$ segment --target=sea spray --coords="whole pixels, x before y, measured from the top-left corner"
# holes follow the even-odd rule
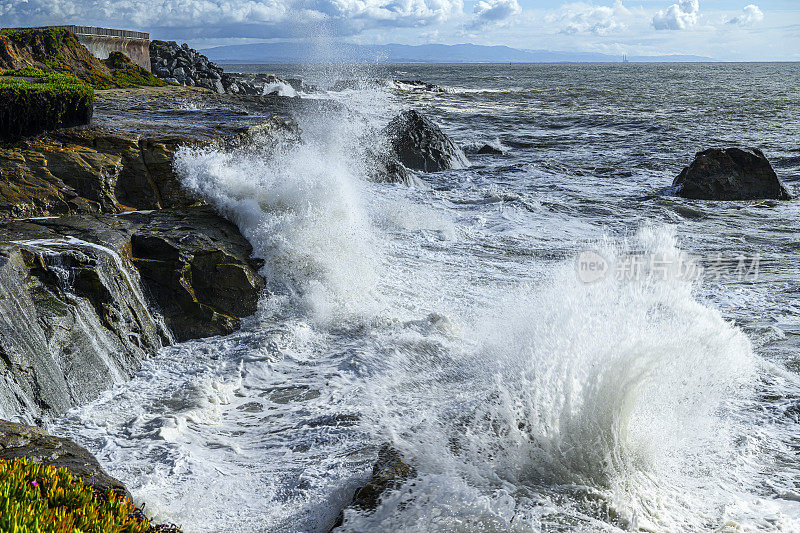
[[[745,335],[694,298],[692,281],[644,272],[640,279],[622,282],[611,276],[593,285],[580,282],[571,262],[554,271],[550,279],[534,286],[522,286],[469,328],[468,348],[444,357],[395,350],[387,372],[369,382],[368,393],[375,410],[368,423],[381,425],[399,448],[417,465],[422,477],[406,485],[406,494],[388,499],[373,518],[353,517],[352,529],[423,530],[469,530],[481,522],[515,518],[516,528],[536,530],[549,506],[528,501],[543,488],[576,495],[575,516],[588,523],[605,519],[620,526],[678,530],[715,527],[725,523],[719,509],[695,502],[719,499],[717,483],[707,480],[710,473],[724,477],[732,451],[734,431],[726,413],[731,403],[749,395],[757,364]],[[669,230],[645,227],[628,246],[640,253],[659,254],[662,259],[682,256]],[[454,503],[451,492],[458,486],[482,489],[472,498]],[[485,498],[506,500],[513,493],[519,498],[511,511],[502,502],[485,503]],[[603,252],[613,258],[631,250],[610,248]]]
[[[345,120],[319,120],[305,122],[302,143],[279,146],[279,150],[266,153],[256,148],[231,152],[215,149],[182,148],[176,157],[176,168],[184,177],[184,185],[203,197],[232,220],[253,245],[255,254],[267,262],[261,273],[266,277],[271,291],[299,299],[321,319],[340,312],[354,312],[359,305],[367,305],[375,283],[375,266],[380,249],[363,209],[361,196],[366,192],[364,163],[351,157],[358,149],[347,144],[357,142],[360,130],[353,131],[359,124]]]

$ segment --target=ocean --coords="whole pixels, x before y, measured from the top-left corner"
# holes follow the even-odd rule
[[[362,80],[344,90],[299,95],[338,101],[336,109],[298,117],[304,140],[270,157],[256,150],[182,149],[176,166],[185,183],[238,225],[262,260],[269,289],[256,313],[237,334],[165,347],[134,379],[54,422],[49,429],[85,444],[158,522],[176,522],[187,532],[328,532],[356,490],[368,480],[380,446],[390,442],[417,473],[385,496],[374,513],[347,508],[340,532],[800,531],[800,254],[799,201],[712,202],[684,200],[669,193],[672,181],[700,150],[715,147],[761,147],[792,194],[800,194],[800,64],[554,64],[528,65],[225,66],[228,71],[271,72],[330,87],[339,79]],[[425,112],[466,151],[470,167],[420,175],[419,186],[370,182],[368,151],[377,131],[403,109]],[[397,80],[423,80],[441,90],[422,90]],[[487,144],[497,153],[477,154]]]

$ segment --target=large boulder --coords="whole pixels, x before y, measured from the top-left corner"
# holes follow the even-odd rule
[[[252,248],[233,224],[219,217],[209,207],[179,210],[162,210],[147,214],[132,214],[127,217],[145,222],[132,236],[131,245],[132,259],[148,292],[159,308],[168,326],[178,341],[232,333],[240,327],[240,319],[254,314],[257,310],[259,297],[266,284],[257,272],[260,264],[251,258]]]
[[[385,133],[393,151],[401,163],[408,168],[428,172],[435,172],[448,169],[466,168],[470,164],[463,151],[432,121],[415,110],[410,110],[402,113],[393,119],[386,128]]]
[[[673,186],[677,187],[677,194],[685,198],[707,200],[743,200],[770,199],[787,200],[792,198],[781,182],[767,159],[759,149],[727,148],[729,149],[710,149],[698,153],[690,166],[686,167],[674,181]]]

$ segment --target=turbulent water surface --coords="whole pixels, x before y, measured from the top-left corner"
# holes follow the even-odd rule
[[[148,362],[134,380],[56,422],[51,429],[84,442],[158,520],[180,523],[186,531],[327,532],[350,497],[369,475],[380,444],[390,441],[416,467],[417,475],[386,496],[374,514],[347,510],[342,531],[800,531],[800,463],[797,456],[800,409],[800,275],[799,202],[691,202],[660,193],[700,149],[738,145],[761,147],[795,195],[800,171],[800,67],[796,65],[629,65],[398,66],[371,70],[360,77],[384,82],[314,97],[343,102],[342,111],[299,117],[305,141],[271,158],[257,151],[224,152],[183,150],[177,164],[187,186],[199,192],[237,224],[262,259],[271,292],[237,335],[175,345]],[[379,129],[401,110],[413,106],[432,116],[468,153],[470,168],[420,176],[426,187],[371,183],[365,149]],[[576,270],[576,257],[590,249],[612,265],[605,278],[586,284]],[[253,67],[326,84],[352,75],[340,70]],[[440,85],[446,92],[417,92],[387,80],[419,79]],[[643,272],[628,276],[618,267],[633,257],[646,260]],[[678,264],[707,266],[700,278],[672,268]],[[504,154],[478,155],[473,151],[488,142]],[[652,257],[671,267],[655,270]]]

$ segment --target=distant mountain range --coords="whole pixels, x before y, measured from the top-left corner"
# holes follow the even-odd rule
[[[211,60],[222,63],[336,63],[340,62],[427,63],[536,63],[581,62],[597,63],[622,61],[622,56],[588,52],[569,52],[538,50],[524,50],[501,46],[485,46],[470,44],[449,45],[433,44],[412,46],[396,44],[380,45],[359,45],[347,43],[332,43],[325,47],[289,42],[283,43],[262,43],[223,46],[202,50]],[[685,55],[667,55],[663,56],[630,56],[626,59],[631,62],[706,62],[715,60],[708,57]]]

